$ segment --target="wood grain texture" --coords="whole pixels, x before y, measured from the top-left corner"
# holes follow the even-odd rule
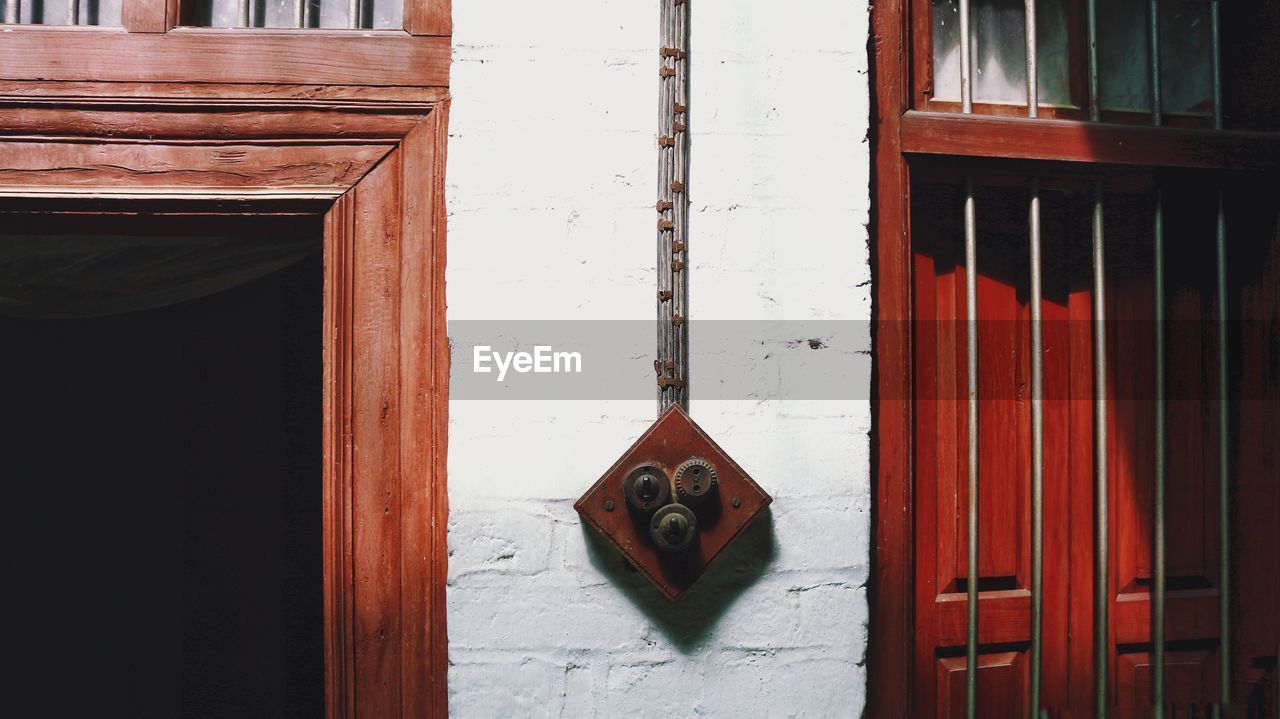
[[[159,140],[276,140],[341,137],[348,141],[364,139],[399,140],[420,123],[425,113],[412,108],[398,113],[345,109],[302,109],[294,107],[256,107],[238,103],[228,108],[194,108],[189,105],[125,111],[53,100],[10,106],[0,97],[0,136],[132,138]]]
[[[1152,127],[1059,120],[917,112],[908,112],[901,118],[902,153],[1007,158],[1193,168],[1280,169],[1280,134],[1259,132],[1198,130],[1190,128]]]
[[[874,546],[870,592],[871,622],[868,651],[868,717],[907,717],[913,714],[913,578],[911,397],[911,276],[908,216],[908,169],[899,144],[901,115],[908,108],[907,15],[903,0],[878,0],[872,4],[873,49],[871,67],[874,88],[871,133],[873,156],[873,358],[874,364],[872,449]]]
[[[263,84],[160,82],[119,82],[36,80],[0,80],[0,99],[15,105],[33,101],[63,101],[77,105],[118,106],[122,99],[127,107],[142,103],[146,106],[169,106],[190,104],[203,107],[230,104],[267,109],[275,105],[318,109],[353,109],[380,110],[402,105],[427,110],[447,97],[447,88],[438,87],[293,84]]]
[[[404,0],[404,30],[413,35],[447,36],[451,34],[452,26],[451,0]]]
[[[123,0],[121,24],[128,32],[153,33],[164,33],[178,25],[179,0]]]
[[[56,130],[67,135],[36,138],[11,135],[0,140],[0,201],[68,223],[91,221],[116,226],[134,212],[183,218],[203,213],[224,214],[237,223],[280,222],[278,215],[325,215],[323,455],[323,591],[327,717],[442,717],[447,715],[445,601],[447,504],[444,483],[449,353],[444,328],[444,161],[447,132],[445,111],[402,89],[371,96],[346,88],[308,100],[308,94],[270,85],[261,97],[227,87],[195,89],[189,96],[172,85],[128,85],[121,96],[67,99],[57,91],[109,90],[110,85],[9,84],[0,100],[0,121],[13,130]],[[215,117],[226,121],[203,134],[198,127]]]
[[[7,27],[4,40],[6,62],[0,65],[0,80],[241,83],[442,87],[448,86],[451,41],[446,37],[415,37],[399,31],[331,32],[308,30],[256,30],[252,32],[184,28],[166,33],[126,33],[97,28],[22,25]]]
[[[180,145],[145,142],[116,144],[0,141],[0,193],[12,195],[49,196],[54,195],[168,197],[290,196],[335,198],[360,181],[364,174],[395,147],[389,144],[267,145],[232,144]]]

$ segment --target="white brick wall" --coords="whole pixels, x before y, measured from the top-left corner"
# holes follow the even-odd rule
[[[775,497],[771,515],[759,521],[679,605],[670,605],[582,528],[571,504],[654,419],[653,400],[502,401],[456,400],[451,403],[449,474],[450,518],[449,626],[451,712],[457,717],[770,716],[860,716],[865,693],[866,583],[869,560],[869,405],[865,399],[762,401],[708,399],[721,363],[757,361],[719,356],[691,337],[693,417]],[[635,0],[464,0],[456,3],[449,177],[449,319],[648,319],[653,317],[657,4]],[[869,319],[866,5],[847,1],[691,0],[691,235],[692,319]],[[651,372],[618,378],[637,398],[653,392]],[[787,345],[785,337],[761,337],[781,352],[827,351]],[[864,336],[847,361],[867,364]],[[866,398],[868,387],[839,393]]]

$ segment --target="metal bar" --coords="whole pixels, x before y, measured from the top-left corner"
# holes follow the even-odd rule
[[[238,23],[239,27],[247,28],[251,26],[251,4],[252,0],[240,0],[238,11]]]
[[[1037,58],[1038,50],[1037,43],[1036,0],[1025,0],[1026,57],[1027,93],[1028,117],[1035,119],[1038,115],[1038,73]]]
[[[1229,498],[1230,464],[1228,438],[1229,431],[1228,360],[1226,245],[1225,209],[1223,192],[1219,188],[1217,207],[1216,230],[1218,349],[1218,403],[1219,485],[1218,502],[1219,558],[1219,624],[1220,628],[1219,665],[1220,699],[1215,711],[1220,715],[1231,705],[1230,669],[1231,665],[1230,578],[1230,513]],[[1219,0],[1210,0],[1210,13],[1214,128],[1220,130],[1224,128],[1222,94],[1221,61],[1220,6]]]
[[[68,0],[67,13],[67,25],[79,25],[79,0]]]
[[[7,0],[5,8],[5,15],[4,22],[7,24],[18,24],[20,21],[20,13],[19,0]]]
[[[967,176],[964,181],[965,192],[964,209],[964,231],[966,274],[966,323],[967,347],[968,419],[968,520],[966,672],[965,719],[977,719],[977,656],[979,608],[978,542],[979,538],[978,482],[977,318],[976,218],[973,179]],[[973,111],[971,61],[970,0],[959,0],[960,63],[962,112],[969,114]]]
[[[1221,64],[1220,56],[1221,52],[1219,0],[1210,0],[1210,17],[1212,48],[1213,111],[1214,129],[1223,129],[1223,108],[1222,97]]]
[[[1030,252],[1031,386],[1031,493],[1032,551],[1031,580],[1030,715],[1033,719],[1039,716],[1041,688],[1043,594],[1043,476],[1044,466],[1043,443],[1043,398],[1042,279],[1040,184],[1038,179],[1032,179],[1029,210]]]
[[[307,20],[308,0],[295,0],[294,7],[294,24],[296,28],[305,28],[307,25]]]
[[[973,719],[977,716],[977,657],[979,609],[979,527],[978,362],[977,261],[976,238],[976,215],[973,180],[969,176],[965,179],[964,230],[966,281],[967,395],[968,401],[967,424],[968,479],[967,536],[968,544],[967,569],[966,699],[966,718]]]
[[[1108,557],[1108,502],[1109,484],[1108,475],[1107,382],[1105,276],[1105,254],[1103,216],[1103,193],[1101,183],[1095,181],[1092,232],[1093,278],[1094,373],[1095,505],[1095,568],[1094,625],[1095,717],[1105,719],[1108,710],[1107,681],[1109,650],[1108,627],[1109,596]]]
[[[1099,81],[1097,35],[1097,17],[1096,0],[1088,0],[1087,5],[1088,68],[1089,115],[1091,120],[1095,122],[1101,120],[1101,112],[1099,96]]]
[[[961,79],[961,95],[962,113],[972,113],[971,58],[970,25],[970,0],[959,0],[960,65]]]
[[[1165,663],[1166,541],[1165,517],[1166,501],[1166,396],[1165,311],[1165,277],[1162,191],[1157,187],[1154,214],[1154,402],[1155,427],[1154,432],[1154,515],[1152,624],[1153,672],[1152,691],[1153,718],[1162,719],[1164,712]]]
[[[1153,506],[1153,573],[1151,631],[1153,651],[1152,672],[1152,702],[1154,719],[1164,719],[1165,664],[1166,544],[1165,511],[1166,424],[1165,379],[1166,364],[1164,331],[1165,313],[1163,209],[1162,190],[1157,186],[1154,213],[1153,273],[1154,277],[1154,411],[1155,415],[1154,440],[1155,448]],[[1150,0],[1149,13],[1151,108],[1153,126],[1161,126],[1163,121],[1158,0]]]
[[[350,29],[358,29],[363,26],[362,15],[362,9],[363,5],[362,0],[349,0],[348,15],[348,25]]]
[[[1030,687],[1029,716],[1033,719],[1039,717],[1041,700],[1043,588],[1043,472],[1042,341],[1042,279],[1040,193],[1039,179],[1032,178],[1029,208],[1031,356],[1031,415],[1032,425],[1031,448],[1031,521],[1032,525]],[[1028,118],[1038,117],[1038,85],[1036,0],[1025,0],[1025,28],[1027,107]]]
[[[1230,491],[1229,425],[1228,368],[1228,295],[1227,290],[1225,210],[1223,193],[1219,189],[1217,207],[1216,230],[1218,355],[1218,428],[1219,462],[1218,521],[1219,535],[1219,611],[1220,633],[1220,703],[1225,708],[1230,706],[1231,627],[1230,618],[1231,591],[1230,582]]]
[[[1149,43],[1150,47],[1149,65],[1150,75],[1153,125],[1158,126],[1162,125],[1162,99],[1160,53],[1159,18],[1158,0],[1150,0],[1149,16],[1150,20],[1149,35],[1150,39]]]

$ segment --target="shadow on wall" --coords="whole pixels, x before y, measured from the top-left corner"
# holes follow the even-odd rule
[[[602,537],[585,524],[581,525],[590,562],[646,616],[681,653],[690,654],[701,648],[718,622],[736,602],[746,589],[767,573],[778,554],[778,545],[774,531],[772,510],[766,507],[723,552],[678,602],[670,602],[635,569]]]

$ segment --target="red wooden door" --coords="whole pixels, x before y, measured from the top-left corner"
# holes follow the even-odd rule
[[[966,496],[965,305],[961,194],[958,179],[922,170],[912,191],[914,532],[914,670],[916,717],[964,717],[967,550]],[[978,196],[979,417],[979,716],[1026,716],[1031,632],[1029,320],[1026,189],[994,178]],[[1218,697],[1219,605],[1216,293],[1212,244],[1196,239],[1212,235],[1216,197],[1166,182],[1168,385],[1166,704],[1205,716]],[[1066,179],[1043,192],[1045,429],[1042,704],[1055,716],[1089,716],[1093,706],[1094,477],[1092,271],[1088,249],[1091,194]],[[1107,196],[1108,445],[1110,582],[1109,701],[1114,716],[1150,716],[1152,536],[1155,410],[1153,376],[1152,202],[1141,177]],[[1241,319],[1228,349],[1237,404],[1232,412],[1233,544],[1234,703],[1239,713],[1273,707],[1280,536],[1276,451],[1265,433],[1280,427],[1277,398],[1280,258],[1276,219],[1259,210],[1258,197],[1245,192],[1230,206],[1239,269],[1231,274],[1229,296]]]

